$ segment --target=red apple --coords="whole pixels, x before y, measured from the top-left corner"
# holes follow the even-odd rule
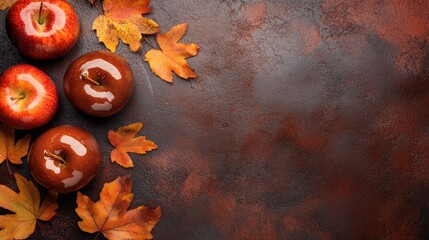
[[[20,64],[8,68],[0,77],[0,121],[13,128],[18,129],[31,129],[39,127],[49,122],[55,114],[58,108],[59,102],[59,98],[56,86],[49,76],[34,66],[26,64]]]
[[[65,193],[75,191],[87,185],[96,175],[100,166],[101,160],[101,155],[97,141],[89,132],[79,127],[68,125],[65,125],[52,128],[40,135],[32,145],[28,157],[28,165],[31,173],[35,180],[43,186],[53,191]]]
[[[120,111],[126,105],[132,94],[134,86],[134,79],[132,70],[125,59],[114,53],[107,51],[94,51],[81,56],[71,63],[64,76],[64,90],[65,94],[74,107],[81,111],[93,116],[102,117],[110,116]]]
[[[17,48],[20,53],[30,58],[44,60],[53,59],[61,56],[70,51],[77,41],[80,33],[80,27],[78,18],[72,6],[64,0],[17,0],[10,8],[6,16],[6,27],[7,33],[11,41]]]

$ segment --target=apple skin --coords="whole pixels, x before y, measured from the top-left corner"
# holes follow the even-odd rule
[[[65,54],[71,50],[79,38],[80,32],[80,27],[79,20],[72,6],[64,0],[17,0],[10,8],[5,19],[7,33],[11,41],[16,47],[21,54],[32,59],[43,60],[47,60],[57,58]],[[43,8],[41,16],[42,24],[38,23],[40,6],[43,1]]]
[[[100,166],[101,160],[101,153],[97,141],[90,133],[82,128],[70,125],[62,125],[50,129],[40,135],[32,145],[28,157],[28,164],[31,174],[38,183],[52,191],[64,193],[70,192],[78,190],[86,185],[96,176]],[[64,164],[47,153],[55,154],[65,159]]]
[[[113,115],[120,111],[124,107],[131,97],[134,87],[134,76],[132,71],[126,60],[117,54],[103,50],[90,52],[81,56],[72,62],[65,73],[63,85],[65,94],[68,99],[76,109],[90,115],[98,117],[105,117]],[[85,79],[84,76],[86,76],[97,82],[99,85]]]
[[[0,75],[0,121],[13,128],[25,130],[37,128],[42,126],[49,122],[54,116],[57,111],[59,103],[59,97],[56,86],[50,77],[42,71],[32,65],[24,64],[18,64],[7,69]]]

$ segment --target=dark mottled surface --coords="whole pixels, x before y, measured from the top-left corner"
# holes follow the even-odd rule
[[[162,216],[152,233],[157,239],[429,239],[429,21],[429,1],[421,0],[271,0],[159,1],[153,0],[151,17],[159,23],[164,32],[177,23],[188,22],[189,30],[183,41],[198,43],[201,48],[200,54],[188,61],[200,76],[188,82],[175,77],[173,85],[163,82],[151,73],[143,58],[147,45],[139,53],[130,53],[122,43],[117,52],[128,59],[137,78],[137,85],[131,101],[120,114],[103,120],[87,117],[75,111],[62,93],[60,110],[51,125],[32,132],[34,137],[47,128],[61,124],[75,124],[91,130],[99,139],[104,154],[100,175],[82,192],[96,199],[103,183],[130,172],[134,183],[135,200],[132,205],[162,206]],[[82,36],[73,51],[59,60],[50,62],[33,62],[20,57],[5,35],[4,26],[1,26],[0,71],[16,63],[31,63],[46,71],[62,89],[62,77],[69,63],[86,52],[103,48],[91,30],[91,23],[99,13],[82,0],[72,2],[82,20]],[[159,145],[159,149],[144,156],[133,155],[135,169],[127,170],[109,162],[110,147],[106,138],[107,131],[137,121],[144,121],[142,133]],[[42,223],[30,239],[93,239],[94,235],[82,233],[77,226],[78,217],[74,212],[75,194],[61,195],[59,213],[50,223]],[[1,183],[13,186],[4,163],[1,167]],[[12,168],[29,176],[25,165]],[[0,21],[4,20],[5,12],[1,12]]]

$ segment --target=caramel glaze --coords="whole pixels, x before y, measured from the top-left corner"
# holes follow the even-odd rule
[[[76,109],[93,116],[102,117],[110,116],[120,111],[125,106],[132,94],[134,86],[134,78],[132,70],[125,59],[114,53],[107,51],[94,51],[81,56],[71,63],[64,76],[64,91],[67,97]]]
[[[50,129],[38,137],[29,151],[28,162],[29,169],[35,180],[45,187],[53,191],[60,192],[70,192],[78,190],[88,184],[96,175],[100,166],[101,160],[101,153],[96,139],[87,131],[79,127],[67,125],[63,125]]]

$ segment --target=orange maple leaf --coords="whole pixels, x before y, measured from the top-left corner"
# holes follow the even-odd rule
[[[0,1],[0,10],[4,10],[8,8],[15,2],[17,1],[15,0],[2,0],[4,1]]]
[[[145,56],[145,61],[147,61],[152,71],[162,79],[170,83],[173,81],[172,72],[173,71],[179,76],[185,79],[194,78],[197,76],[193,69],[189,67],[185,59],[197,55],[199,50],[199,46],[193,43],[192,44],[176,43],[185,35],[187,28],[187,24],[180,24],[175,26],[166,33],[157,35],[157,41],[160,47],[160,50],[153,49],[148,51]]]
[[[146,152],[151,151],[157,148],[157,145],[153,142],[145,138],[147,137],[141,136],[135,138],[136,134],[140,131],[143,125],[141,122],[131,124],[120,128],[115,132],[110,130],[108,134],[108,138],[110,142],[115,148],[111,153],[111,161],[115,162],[124,167],[127,168],[133,167],[133,163],[131,159],[128,154],[129,153],[145,154]]]
[[[153,34],[159,32],[158,24],[152,20],[144,17],[141,15],[150,12],[151,8],[148,6],[151,0],[103,0],[103,6],[104,14],[97,17],[94,21],[92,29],[96,31],[100,42],[103,42],[110,51],[115,52],[120,39],[126,44],[128,44],[131,50],[135,52],[141,47],[141,42],[142,34]]]
[[[28,153],[29,146],[31,138],[31,134],[28,134],[23,138],[19,140],[15,144],[14,140],[15,136],[15,129],[9,128],[2,124],[0,124],[0,164],[7,159],[11,162],[15,164],[22,164],[22,158],[26,156]]]
[[[79,192],[77,195],[77,205],[76,212],[83,221],[78,222],[78,225],[81,230],[90,233],[94,233],[98,232],[103,234],[107,239],[152,239],[151,231],[160,218],[161,212],[160,206],[155,209],[150,209],[144,206],[140,206],[134,209],[127,211],[133,198],[132,189],[132,181],[129,175],[117,178],[114,182],[104,184],[101,192],[99,201],[94,202],[87,196]]]
[[[3,185],[0,185],[0,207],[14,212],[15,214],[0,215],[0,239],[24,239],[30,236],[34,232],[37,219],[38,220],[49,221],[52,217],[56,215],[56,209],[58,208],[58,204],[56,200],[58,194],[50,191],[40,207],[40,194],[38,190],[31,181],[29,181],[17,173],[14,174],[19,191],[18,193]]]

